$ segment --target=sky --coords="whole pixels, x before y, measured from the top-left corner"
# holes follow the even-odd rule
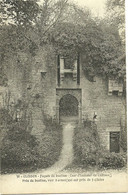
[[[106,0],[69,0],[69,2],[75,2],[79,5],[83,7],[85,7],[85,6],[89,8],[91,10],[92,14],[96,15],[94,16],[104,17],[105,9],[105,4]],[[40,2],[43,2],[43,0],[40,0]]]
[[[105,4],[106,0],[72,0],[72,2],[76,2],[79,6],[80,5],[84,7],[85,6],[89,8],[90,8],[90,9],[95,16],[99,16],[103,17],[105,13]]]

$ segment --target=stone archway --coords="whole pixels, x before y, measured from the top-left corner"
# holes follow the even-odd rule
[[[79,109],[78,107],[79,103],[77,99],[73,95],[69,94],[66,95],[65,95],[60,99],[59,106],[59,115],[60,121],[64,122],[71,121],[78,121],[79,115]]]
[[[73,118],[76,118],[79,123],[81,123],[82,117],[82,96],[81,89],[56,89],[56,120],[57,118],[58,122],[61,122],[62,116],[64,120],[64,115],[68,114],[66,115],[68,116],[67,118],[67,122],[73,120]],[[66,114],[62,114],[66,111],[63,110],[67,110]],[[71,104],[70,106],[69,103],[65,103],[69,101],[70,103]],[[67,106],[68,104],[69,106],[69,108],[67,108]],[[73,112],[74,110],[74,114],[73,116]],[[72,115],[72,119],[71,117]]]

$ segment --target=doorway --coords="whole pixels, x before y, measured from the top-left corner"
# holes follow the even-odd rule
[[[61,122],[76,121],[78,121],[79,116],[78,101],[74,96],[70,94],[68,94],[64,95],[60,100],[59,105],[59,117]]]

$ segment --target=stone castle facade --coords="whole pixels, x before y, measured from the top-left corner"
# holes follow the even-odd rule
[[[32,134],[37,135],[35,136],[40,137],[43,132],[44,126],[42,118],[42,112],[50,116],[54,120],[61,122],[70,121],[77,121],[80,125],[83,121],[90,120],[96,122],[101,142],[101,143],[107,150],[119,152],[120,150],[119,146],[121,130],[124,128],[126,122],[125,118],[126,114],[126,107],[125,98],[123,94],[124,87],[123,86],[123,82],[101,77],[97,77],[94,75],[90,75],[86,76],[82,68],[82,63],[87,63],[82,60],[82,56],[79,56],[74,62],[73,67],[68,68],[66,65],[66,59],[62,56],[56,56],[52,55],[52,50],[40,48],[36,54],[33,58],[24,53],[19,53],[17,57],[11,56],[7,62],[9,65],[6,71],[8,76],[8,86],[4,87],[1,87],[0,96],[1,106],[4,106],[4,102],[5,96],[8,92],[8,89],[11,93],[10,104],[18,101],[19,100],[28,100],[29,104],[29,111],[31,115]]]

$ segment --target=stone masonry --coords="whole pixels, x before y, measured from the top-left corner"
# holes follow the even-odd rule
[[[37,52],[35,56],[30,60],[29,56],[24,55],[20,55],[22,65],[27,64],[26,76],[25,73],[25,68],[19,69],[19,67],[16,68],[16,59],[11,59],[9,63],[11,63],[11,73],[8,69],[8,88],[12,94],[12,98],[15,102],[23,97],[28,99],[30,103],[30,108],[32,115],[32,134],[39,136],[43,133],[44,126],[42,120],[43,116],[42,114],[44,113],[55,119],[59,120],[59,102],[62,97],[67,94],[70,94],[77,98],[79,105],[79,121],[80,123],[84,120],[88,119],[93,120],[96,113],[96,119],[97,127],[100,137],[101,143],[106,149],[110,150],[110,132],[120,132],[120,124],[125,124],[125,99],[122,94],[122,89],[120,84],[119,94],[108,93],[109,87],[109,80],[105,78],[97,77],[96,76],[94,80],[90,81],[88,79],[85,75],[82,69],[82,65],[80,62],[80,84],[77,83],[77,69],[75,64],[75,70],[64,70],[64,63],[63,65],[63,69],[59,72],[60,76],[60,85],[58,85],[58,74],[57,70],[58,66],[57,57],[52,54],[52,48],[40,48]],[[118,91],[118,88],[116,84],[116,91]],[[3,95],[1,91],[1,98]],[[62,62],[61,59],[60,67]]]

